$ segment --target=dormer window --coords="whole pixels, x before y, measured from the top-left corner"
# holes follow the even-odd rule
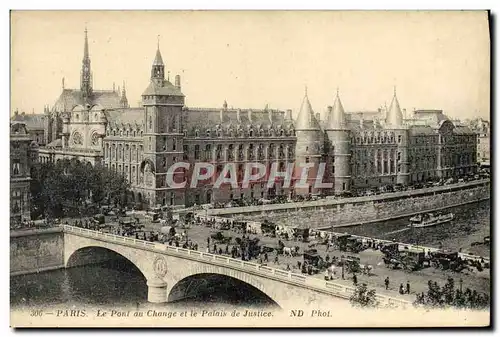
[[[211,132],[212,131],[208,130],[206,132],[206,137],[210,138],[211,136]]]

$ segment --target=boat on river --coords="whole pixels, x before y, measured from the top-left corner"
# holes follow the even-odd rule
[[[452,221],[454,218],[454,213],[441,214],[443,213],[423,213],[425,214],[420,214],[410,218],[410,223],[408,227],[420,228],[436,226],[436,225]]]

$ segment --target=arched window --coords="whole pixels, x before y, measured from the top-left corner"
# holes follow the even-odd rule
[[[254,132],[253,129],[250,129],[249,133],[249,137],[253,137]]]
[[[206,137],[209,138],[211,137],[211,132],[212,131],[208,130],[206,132]]]

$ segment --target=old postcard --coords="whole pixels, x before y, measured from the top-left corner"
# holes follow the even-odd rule
[[[11,18],[10,207],[10,292],[12,327],[380,327],[488,326],[490,322],[490,55],[489,13],[482,11],[126,11],[12,11]]]

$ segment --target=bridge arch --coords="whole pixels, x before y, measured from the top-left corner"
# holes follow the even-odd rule
[[[168,302],[173,302],[189,298],[197,298],[210,301],[213,295],[218,297],[218,299],[228,302],[233,302],[236,304],[248,304],[280,308],[274,299],[264,292],[260,284],[251,284],[247,281],[243,281],[235,275],[229,276],[225,274],[215,273],[197,273],[186,277],[180,280],[171,287],[168,296]]]

